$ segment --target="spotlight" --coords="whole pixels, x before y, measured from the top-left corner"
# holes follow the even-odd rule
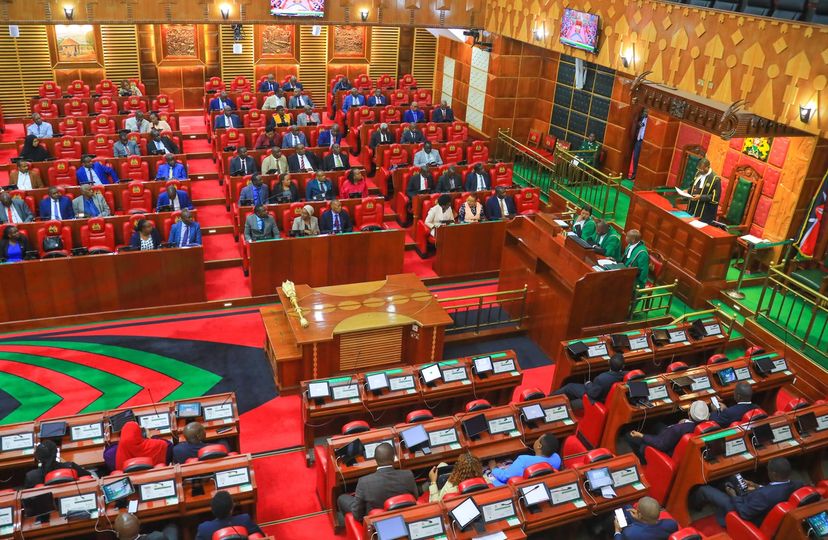
[[[73,20],[74,12],[74,7],[68,5],[63,7],[63,9],[65,16],[67,20]]]
[[[803,123],[809,123],[813,112],[813,107],[809,105],[804,106],[800,105],[799,110],[800,108],[800,121]]]
[[[360,15],[361,19],[363,22],[367,21],[367,20],[369,16],[369,10],[366,8],[364,8],[360,10]]]
[[[224,20],[228,20],[229,17],[231,12],[231,7],[227,4],[222,4],[220,8],[220,12],[223,19]]]

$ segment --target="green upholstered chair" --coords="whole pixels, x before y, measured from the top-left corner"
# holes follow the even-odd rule
[[[828,295],[828,249],[826,249],[821,259],[816,258],[805,260],[794,260],[790,274],[794,278],[809,288],[814,290],[823,295]]]
[[[705,156],[705,149],[696,145],[690,145],[683,148],[682,163],[680,170],[680,174],[678,180],[678,185],[683,189],[687,191],[691,188],[697,172],[698,164],[699,160]]]
[[[725,224],[730,232],[745,234],[750,230],[761,193],[763,181],[756,170],[748,165],[736,167],[727,188],[727,193],[723,195],[719,213],[721,222]]]

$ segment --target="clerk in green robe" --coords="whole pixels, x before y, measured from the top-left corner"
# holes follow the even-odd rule
[[[573,222],[572,229],[580,238],[590,243],[594,243],[596,234],[596,225],[592,218],[592,210],[589,206],[582,208],[577,219]]]
[[[621,262],[627,267],[634,267],[638,269],[636,281],[636,288],[640,289],[645,287],[647,282],[649,270],[649,255],[645,245],[642,241],[640,232],[635,229],[630,229],[626,234],[627,247],[625,249]]]
[[[597,168],[599,155],[601,144],[596,140],[596,136],[594,133],[590,133],[587,139],[582,142],[579,150],[583,151],[582,160],[592,166]]]
[[[600,249],[605,257],[617,261],[621,258],[621,243],[620,238],[612,229],[606,221],[602,220],[596,220],[596,247]]]

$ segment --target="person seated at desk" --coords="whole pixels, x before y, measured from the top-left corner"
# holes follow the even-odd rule
[[[141,156],[140,148],[135,140],[128,138],[130,131],[125,129],[120,131],[119,132],[119,138],[113,145],[113,156],[116,158],[124,158],[130,156]]]
[[[48,122],[44,122],[40,114],[35,112],[31,117],[33,123],[27,127],[27,136],[29,135],[39,139],[50,138],[54,136],[53,128],[52,124]]]
[[[573,408],[582,409],[583,407],[582,399],[585,394],[593,402],[604,402],[613,384],[622,381],[625,374],[624,367],[624,358],[623,354],[617,353],[612,355],[609,361],[609,371],[598,374],[593,380],[582,383],[571,382],[566,384],[558,390],[553,391],[550,395],[565,395],[569,400]]]
[[[453,111],[448,105],[446,100],[441,100],[440,106],[434,109],[432,113],[432,121],[438,123],[449,123],[455,120]]]
[[[277,147],[281,145],[281,137],[276,130],[275,126],[269,125],[265,127],[265,131],[258,136],[253,147],[257,150],[262,149],[268,149],[273,147]]]
[[[298,189],[296,185],[286,173],[280,175],[278,184],[276,184],[272,197],[276,203],[290,203],[299,201]]]
[[[333,86],[332,91],[335,97],[337,93],[341,91],[350,91],[353,87],[348,77],[343,75]]]
[[[269,213],[264,205],[257,205],[252,214],[248,215],[245,221],[244,236],[248,243],[255,241],[267,239],[274,239],[279,237],[279,231],[275,220],[271,214]]]
[[[297,126],[313,126],[321,124],[321,121],[319,113],[313,111],[312,107],[309,105],[305,105],[303,111],[297,115]]]
[[[572,232],[582,239],[591,244],[595,241],[596,225],[592,217],[592,207],[586,206],[581,209],[579,214],[572,224]]]
[[[709,160],[706,158],[701,158],[698,163],[696,176],[689,191],[691,198],[686,211],[704,223],[711,224],[716,218],[718,209],[718,205],[721,197],[721,180],[711,169]]]
[[[445,193],[439,196],[437,203],[430,209],[424,221],[425,225],[429,229],[432,236],[436,236],[436,229],[440,227],[454,223],[454,215],[452,207],[452,198],[449,194]]]
[[[19,156],[20,160],[24,160],[30,162],[40,162],[53,159],[47,148],[37,136],[31,134],[26,136],[22,150]]]
[[[127,512],[123,512],[118,514],[113,524],[113,529],[118,540],[178,540],[179,536],[178,526],[174,523],[167,523],[161,531],[155,530],[145,533],[141,533],[141,529],[140,520],[133,514]]]
[[[150,133],[150,138],[147,142],[147,149],[149,155],[179,154],[179,150],[177,146],[169,136],[162,136],[160,131],[153,129]]]
[[[417,125],[412,122],[409,126],[405,127],[401,136],[400,143],[403,144],[417,144],[424,143],[426,140],[424,135]]]
[[[149,126],[149,122],[145,119],[143,111],[137,110],[132,117],[127,118],[124,123],[124,129],[128,130],[129,132],[138,133],[146,132],[147,126]]]
[[[226,105],[223,110],[223,114],[216,116],[214,123],[214,129],[231,128],[242,128],[242,122],[238,115],[234,113],[230,106]]]
[[[30,168],[30,163],[24,159],[20,159],[17,163],[17,168],[9,173],[9,185],[17,185],[17,189],[25,191],[43,188],[44,184],[41,178],[39,170]]]
[[[141,133],[150,133],[153,129],[162,132],[172,132],[172,128],[167,121],[160,119],[160,118],[157,112],[153,111],[149,114],[149,123],[143,126]]]
[[[296,76],[291,76],[288,81],[283,84],[282,89],[286,92],[292,92],[296,89],[303,90],[303,84],[297,80]]]
[[[347,115],[348,110],[353,107],[365,106],[366,101],[364,95],[360,94],[358,88],[351,88],[349,94],[344,97],[342,105],[342,109],[343,113]]]
[[[265,184],[259,174],[253,174],[250,183],[242,188],[239,199],[239,206],[256,206],[262,204],[267,204],[269,201],[269,186]]]
[[[248,149],[244,146],[240,146],[237,151],[237,155],[231,159],[229,164],[230,176],[245,176],[249,174],[255,174],[258,172],[256,162],[253,158],[248,155]]]
[[[321,169],[325,171],[342,170],[349,169],[350,167],[349,157],[346,153],[342,152],[339,144],[336,143],[332,145],[330,153],[323,157]]]
[[[174,444],[172,452],[173,452],[172,463],[184,464],[188,458],[198,458],[198,452],[210,443],[206,443],[206,431],[203,425],[198,422],[191,422],[186,425],[182,431],[185,441]]]
[[[92,476],[92,473],[81,467],[73,462],[61,462],[58,457],[58,446],[51,440],[48,439],[43,441],[35,448],[34,457],[38,465],[36,469],[27,472],[25,476],[24,485],[24,489],[29,489],[45,482],[45,478],[48,473],[58,469],[71,469],[75,471],[79,477],[85,477]]]
[[[183,180],[187,180],[187,172],[185,166],[176,159],[175,155],[169,153],[164,156],[165,162],[158,166],[158,169],[156,177],[157,180],[170,180],[174,179]]]
[[[423,145],[422,149],[415,153],[413,160],[413,165],[419,167],[424,165],[433,166],[439,166],[443,164],[443,161],[438,150],[433,149],[430,142],[426,141]]]
[[[75,197],[72,203],[74,213],[77,218],[94,217],[106,217],[111,215],[111,211],[103,195],[93,189],[90,184],[85,184],[80,186],[81,196]]]
[[[130,240],[130,246],[135,249],[142,251],[146,251],[158,249],[162,243],[162,239],[160,234],[155,227],[153,221],[146,219],[142,219],[137,222],[133,233]]]
[[[466,175],[465,190],[473,192],[478,191],[489,191],[491,188],[491,176],[484,168],[482,163],[475,163],[472,170]]]
[[[331,203],[330,208],[321,215],[320,222],[320,229],[323,234],[331,233],[335,234],[352,232],[353,228],[350,216],[346,210],[342,208],[341,201],[334,199]]]
[[[49,220],[75,219],[75,214],[72,205],[71,199],[65,195],[61,195],[60,190],[55,186],[48,187],[48,197],[41,200],[39,210],[40,219]]]
[[[463,184],[461,175],[458,173],[455,165],[449,165],[448,168],[438,181],[437,187],[437,191],[443,193],[458,192],[463,190]]]
[[[485,220],[483,206],[479,201],[477,195],[474,193],[470,193],[464,203],[460,207],[458,215],[459,215],[459,223],[477,223]]]
[[[193,206],[189,196],[184,190],[178,191],[174,185],[169,185],[159,194],[157,202],[157,212],[168,211],[176,211],[184,209],[192,209]]]
[[[124,79],[122,81],[118,91],[120,97],[142,96],[140,89],[134,82]]]
[[[319,168],[318,159],[315,153],[309,152],[306,151],[305,145],[300,143],[295,148],[296,150],[294,154],[288,157],[288,165],[290,173],[309,172],[313,172]]]
[[[317,147],[330,147],[341,144],[343,136],[341,132],[338,124],[332,124],[329,129],[320,130],[317,139]]]
[[[490,466],[493,479],[493,485],[497,487],[506,485],[509,479],[516,476],[522,476],[525,469],[530,466],[539,463],[547,463],[553,467],[556,471],[560,469],[562,464],[561,458],[558,453],[560,444],[556,436],[551,433],[547,433],[540,436],[533,445],[534,455],[520,455],[506,468],[498,468],[495,460],[490,460]]]
[[[506,219],[513,217],[517,214],[517,209],[513,197],[506,194],[506,188],[503,186],[497,186],[495,189],[495,197],[490,197],[486,200],[485,207],[485,212],[487,220]]]
[[[285,112],[285,108],[280,105],[276,107],[275,111],[268,120],[266,126],[280,127],[284,127],[289,126],[292,122],[292,114]]]
[[[607,258],[617,261],[621,258],[621,246],[620,237],[616,235],[606,220],[596,220],[596,236],[595,245],[596,251],[602,254]]]
[[[300,215],[295,218],[292,224],[291,231],[293,233],[297,233],[302,236],[314,236],[319,234],[320,232],[318,220],[314,215],[314,208],[310,205],[306,205],[302,207]]]
[[[168,241],[172,246],[181,247],[202,245],[202,237],[200,224],[193,220],[192,214],[190,210],[185,208],[180,215],[180,220],[172,225]]]
[[[634,267],[638,269],[635,286],[638,289],[644,288],[647,283],[649,271],[649,254],[641,238],[641,232],[635,229],[630,229],[626,234],[627,247],[625,249],[622,258],[620,262],[627,267]]]
[[[307,183],[306,190],[306,200],[311,201],[330,200],[334,198],[334,188],[332,183],[325,175],[324,171],[318,171],[315,178]]]
[[[380,88],[376,88],[371,96],[368,97],[367,104],[370,107],[378,107],[387,105],[388,101]]]
[[[236,104],[233,100],[229,98],[226,90],[222,90],[218,96],[210,100],[209,105],[209,111],[224,111],[228,107],[232,110],[236,110]]]
[[[280,107],[284,110],[287,104],[287,99],[285,95],[283,90],[279,86],[274,94],[268,96],[264,101],[262,108],[264,110],[275,110]]]
[[[661,508],[656,499],[647,496],[640,499],[636,508],[627,505],[623,510],[628,524],[622,529],[614,517],[614,533],[613,540],[667,540],[669,536],[678,530],[678,523],[672,519],[659,519]]]
[[[270,148],[270,153],[262,160],[262,170],[263,174],[286,174],[289,170],[288,158],[282,154],[282,149],[278,146],[275,145]]]
[[[382,123],[377,131],[376,131],[370,136],[369,147],[376,152],[376,147],[381,144],[391,144],[395,143],[395,138],[393,133],[388,128],[388,123]]]
[[[256,525],[248,514],[241,514],[233,516],[234,503],[232,497],[229,492],[221,490],[215,493],[211,501],[211,509],[214,519],[209,521],[205,521],[198,525],[196,536],[196,540],[212,540],[214,532],[227,527],[244,527],[248,534],[258,533],[264,534],[257,524]]]
[[[483,478],[483,470],[481,462],[470,453],[466,452],[459,455],[455,463],[451,472],[442,487],[438,487],[438,468],[447,465],[443,463],[433,467],[429,472],[429,481],[427,484],[427,490],[429,494],[429,502],[441,502],[445,496],[457,493],[459,484],[467,480],[474,478]]]
[[[424,112],[420,109],[417,101],[412,101],[408,109],[404,113],[402,121],[408,123],[420,123],[425,122],[425,116]]]
[[[413,473],[409,470],[399,470],[394,468],[395,458],[395,452],[393,446],[387,443],[381,443],[375,450],[375,458],[377,465],[376,472],[359,478],[354,496],[346,494],[340,495],[337,501],[337,505],[340,513],[352,513],[355,520],[359,522],[374,509],[382,509],[385,501],[389,498],[398,495],[409,494],[415,497],[419,495],[418,490]],[[342,515],[337,515],[337,522],[342,523]]]
[[[341,185],[339,196],[342,198],[364,198],[368,196],[368,186],[362,171],[358,169],[352,169],[347,173],[345,181]]]
[[[281,90],[281,86],[275,79],[274,74],[271,73],[267,75],[265,80],[260,83],[258,90],[261,94],[262,93],[276,92],[277,90]]]
[[[77,169],[76,176],[78,184],[91,184],[95,185],[114,184],[119,183],[119,179],[114,169],[106,164],[99,162],[93,162],[93,156],[87,154],[82,157],[81,164],[82,166]]]
[[[697,424],[709,420],[709,408],[704,401],[698,400],[691,403],[688,413],[689,418],[672,425],[663,428],[656,435],[645,434],[634,429],[625,435],[625,439],[635,454],[646,465],[645,452],[645,447],[650,446],[668,455],[672,455],[673,451],[683,435],[693,433]]]
[[[716,422],[720,427],[724,428],[728,427],[731,423],[740,421],[744,414],[751,410],[758,408],[758,405],[752,403],[752,387],[747,381],[739,381],[734,388],[734,399],[737,403],[729,407],[725,407],[720,401],[720,409],[711,413],[710,420]]]
[[[739,496],[732,485],[725,484],[725,492],[711,485],[700,485],[690,496],[691,507],[701,507],[708,503],[714,506],[716,519],[723,528],[726,524],[725,517],[728,512],[735,511],[741,518],[751,522],[758,527],[767,514],[775,505],[788,499],[793,492],[802,487],[802,483],[791,480],[791,464],[786,458],[772,458],[767,464],[767,472],[770,483],[763,486],[747,480],[747,492]]]
[[[412,201],[418,193],[430,193],[434,191],[435,185],[433,177],[430,172],[428,166],[425,165],[420,167],[419,171],[411,176],[406,187],[406,194]]]
[[[165,465],[170,462],[172,445],[169,441],[158,438],[145,438],[142,428],[133,420],[125,423],[121,431],[115,458],[116,469],[123,471],[127,461],[136,457],[148,457],[154,465]]]
[[[282,139],[282,148],[294,148],[300,145],[308,146],[307,139],[305,133],[297,128],[299,127],[294,125],[289,127],[288,131],[284,135]]]
[[[313,107],[314,105],[309,95],[303,95],[301,88],[295,88],[291,97],[289,101],[289,109],[303,109],[307,106]]]
[[[30,250],[29,242],[26,236],[20,233],[17,227],[13,226],[8,226],[3,229],[2,238],[0,238],[0,262],[19,262],[24,260],[26,252]]]

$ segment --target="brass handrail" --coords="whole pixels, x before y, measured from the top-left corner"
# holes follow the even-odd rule
[[[483,293],[458,297],[446,298],[442,299],[438,299],[438,302],[451,301],[456,301],[463,300],[488,296],[494,296],[511,294],[524,293],[528,290],[525,286],[525,288],[506,291],[496,291],[489,293]]]
[[[525,288],[506,291],[498,291],[448,298],[437,298],[438,302],[442,304],[450,304],[455,302],[464,302],[459,305],[445,305],[444,309],[451,315],[462,315],[473,320],[473,324],[461,324],[453,317],[454,323],[446,328],[446,332],[453,333],[472,331],[477,335],[482,328],[502,327],[514,324],[515,328],[520,328],[524,319],[529,318],[526,314],[526,300],[528,292],[528,286],[523,286]],[[508,311],[502,308],[508,304],[511,309]],[[504,313],[509,317],[501,318]],[[495,316],[492,321],[493,312]],[[477,300],[470,302],[463,301]]]

